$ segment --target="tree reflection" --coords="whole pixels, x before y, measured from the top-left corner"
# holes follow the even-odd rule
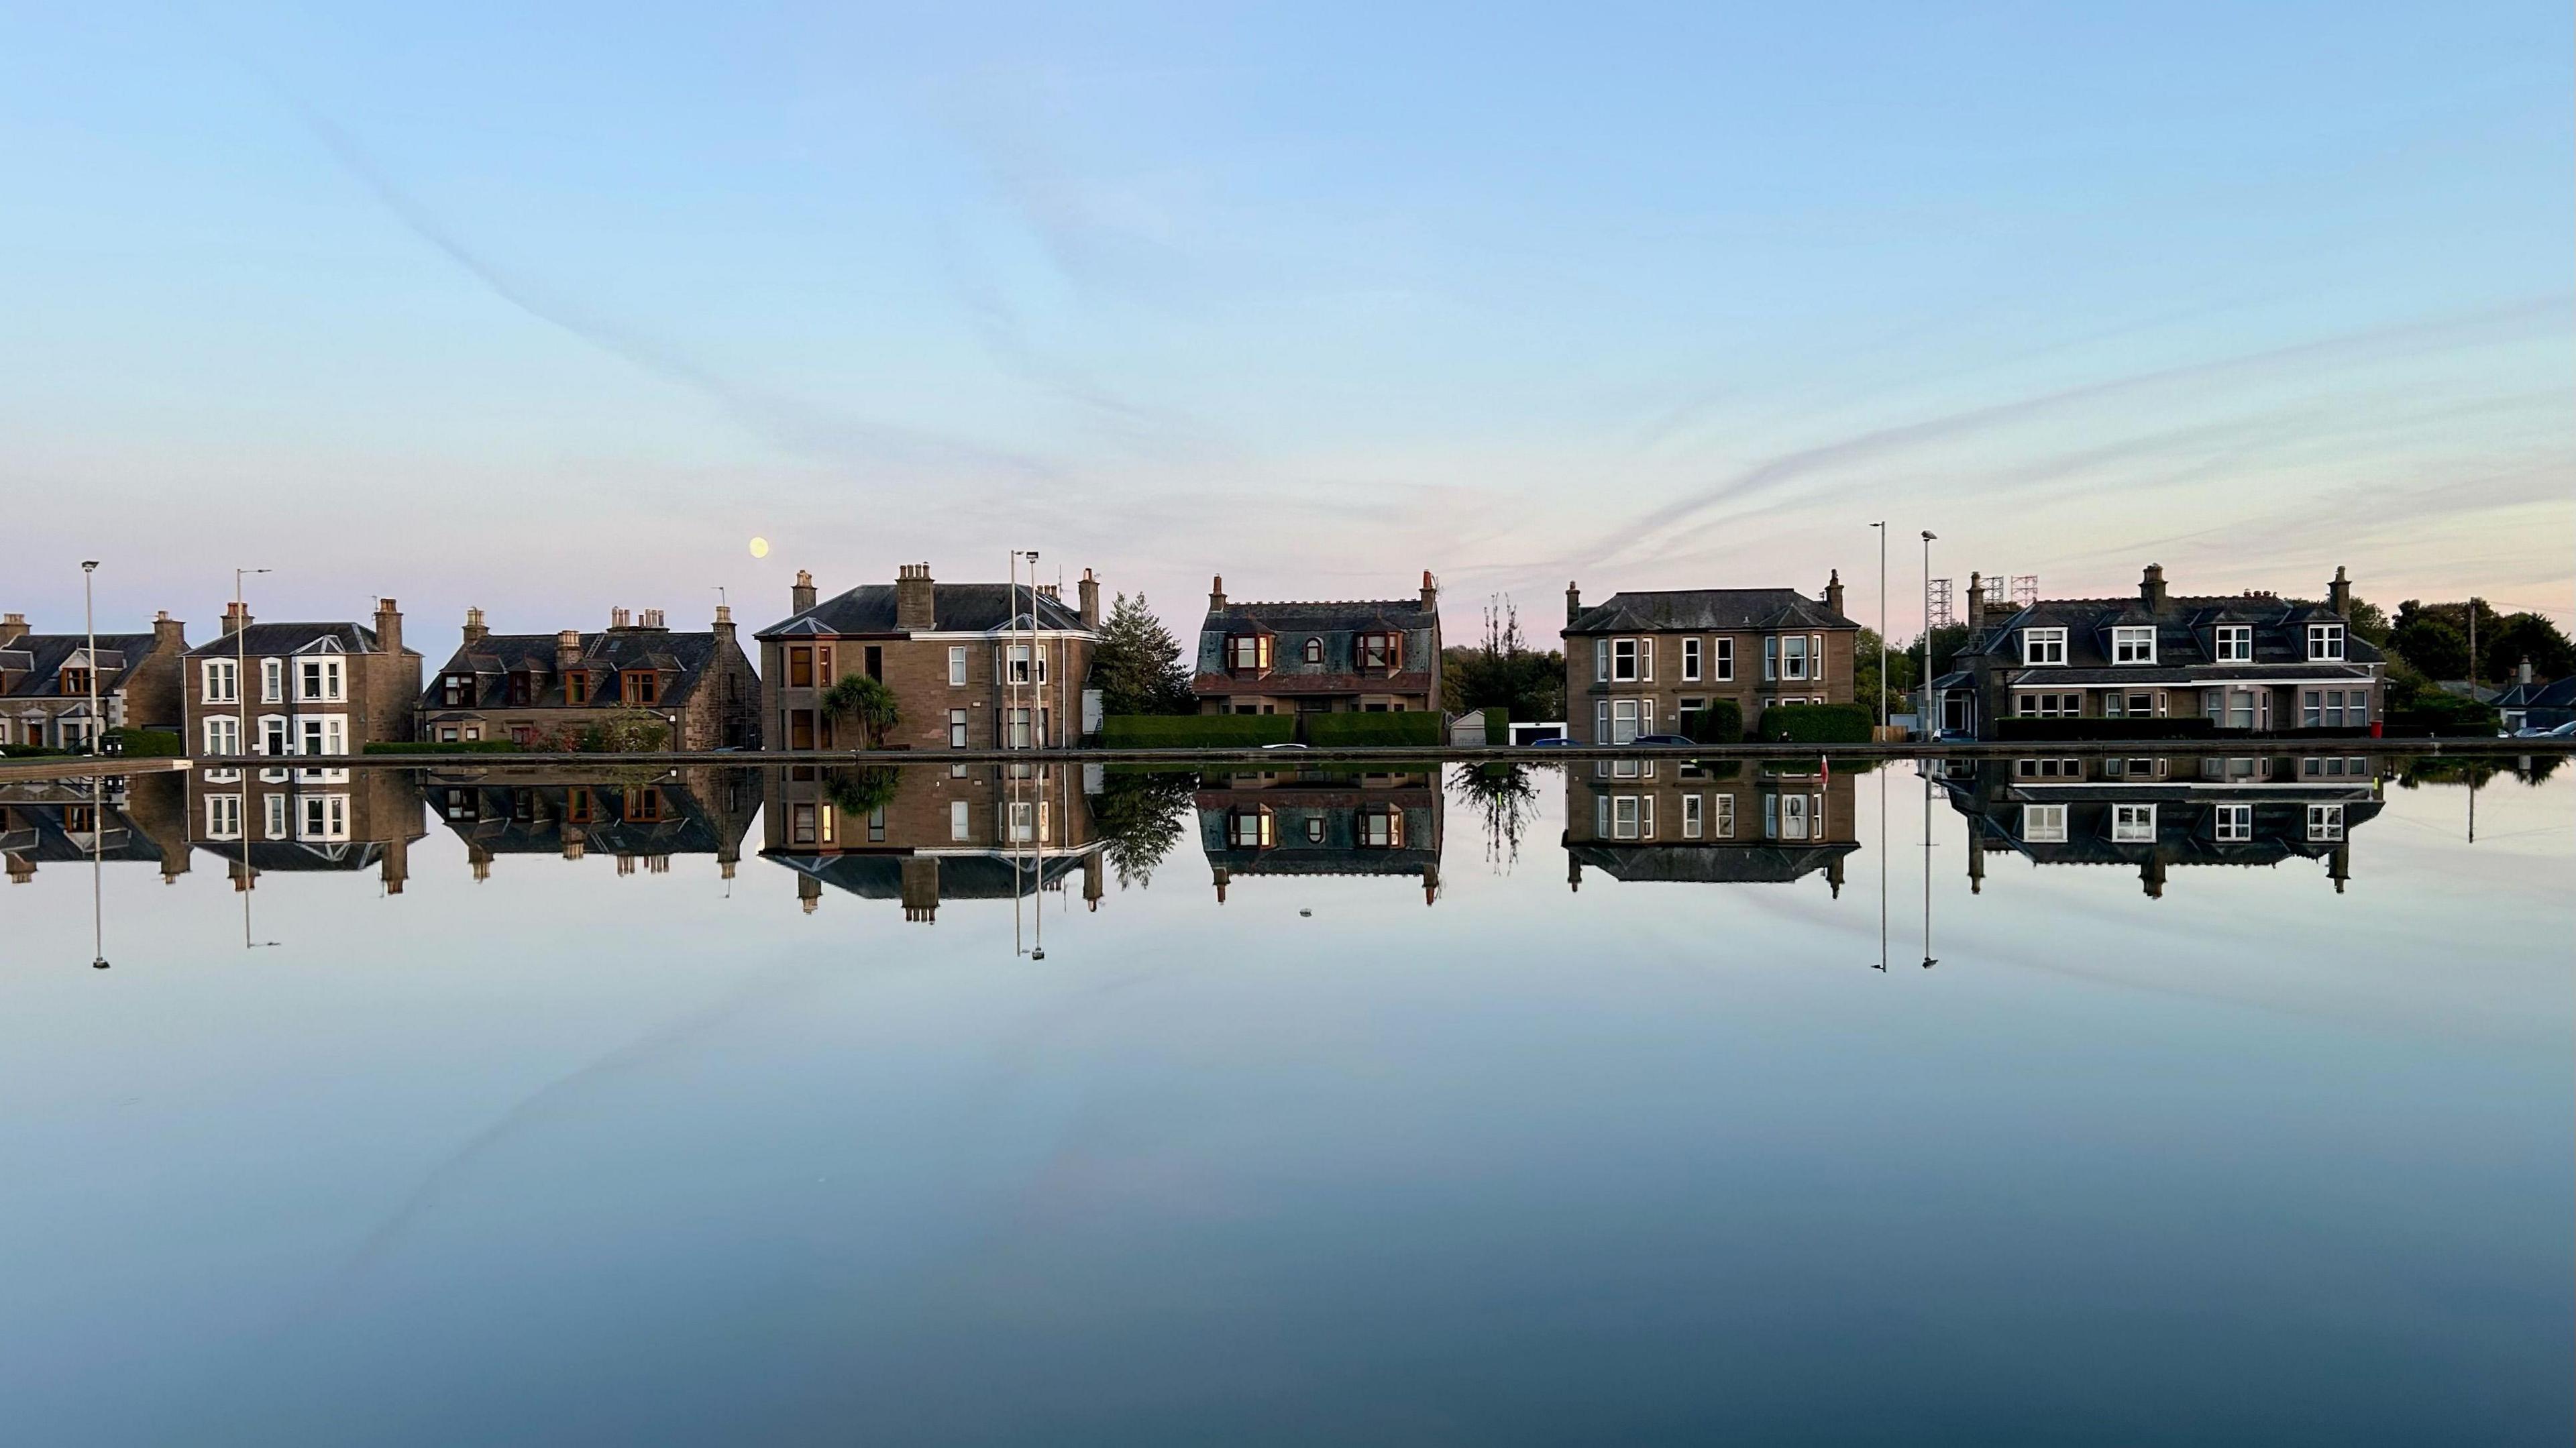
[[[1116,872],[1120,888],[1149,886],[1151,875],[1184,835],[1184,817],[1192,805],[1197,776],[1188,772],[1122,772],[1113,767],[1106,775],[1102,793],[1094,800],[1094,823],[1104,844],[1104,856]]]
[[[1461,803],[1478,811],[1485,836],[1485,861],[1494,872],[1508,874],[1517,861],[1523,837],[1538,810],[1538,793],[1526,765],[1494,763],[1462,767],[1454,773],[1448,787]]]

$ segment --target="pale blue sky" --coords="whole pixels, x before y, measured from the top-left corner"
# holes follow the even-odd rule
[[[0,0],[0,531],[0,605],[76,626],[81,556],[99,556],[109,620],[170,608],[210,635],[235,564],[276,566],[254,602],[262,617],[345,616],[392,592],[436,656],[469,602],[509,629],[594,625],[617,603],[701,619],[722,583],[753,626],[780,615],[795,567],[834,590],[927,558],[942,578],[995,577],[1014,543],[1150,595],[1175,625],[1193,624],[1212,571],[1239,597],[1403,593],[1424,566],[1443,575],[1460,637],[1484,594],[1505,589],[1552,636],[1563,588],[1852,583],[1852,611],[1876,619],[1873,518],[1892,521],[1896,618],[1915,611],[1919,528],[1943,534],[1934,572],[2037,572],[2051,594],[2125,590],[2151,558],[2185,591],[2317,590],[2339,562],[2379,601],[2468,592],[2569,618],[2576,553],[2576,47],[2567,6],[1605,6],[1505,14],[1487,6],[728,8],[55,6]]]

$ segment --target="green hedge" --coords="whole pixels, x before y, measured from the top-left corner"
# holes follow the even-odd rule
[[[1864,743],[1870,741],[1874,717],[1868,708],[1855,704],[1828,704],[1820,705],[1777,705],[1764,710],[1759,719],[1760,738],[1764,742],[1820,743]]]
[[[1443,717],[1437,712],[1430,711],[1317,713],[1298,716],[1306,743],[1316,747],[1437,746],[1445,743]]]
[[[1486,744],[1496,746],[1508,744],[1510,739],[1509,709],[1502,706],[1487,706],[1480,711],[1483,717]]]
[[[135,728],[109,730],[105,738],[114,742],[114,747],[124,756],[142,758],[173,758],[183,754],[184,738],[178,731]]]
[[[1237,748],[1291,742],[1296,734],[1297,717],[1289,714],[1256,715],[1225,714],[1217,715],[1112,715],[1103,720],[1101,740],[1104,747],[1113,749],[1166,748]]]
[[[49,746],[18,744],[0,745],[0,757],[19,758],[64,757],[75,752]]]
[[[1680,730],[1696,743],[1731,744],[1741,742],[1744,732],[1741,706],[1733,700],[1720,699],[1699,710],[1684,712]]]
[[[441,742],[423,741],[372,741],[362,745],[362,753],[370,755],[384,754],[399,755],[424,754],[492,754],[521,752],[518,745],[507,739]]]

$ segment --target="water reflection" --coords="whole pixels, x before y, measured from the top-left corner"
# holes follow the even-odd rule
[[[1195,795],[1200,838],[1220,905],[1237,879],[1288,876],[1360,876],[1418,880],[1425,905],[1438,903],[1445,802],[1436,772],[1379,772],[1314,768],[1292,770],[1251,770],[1209,775]]]
[[[874,768],[800,766],[765,773],[763,856],[796,872],[796,894],[803,912],[816,912],[828,887],[871,901],[899,901],[905,921],[935,924],[943,901],[1028,900],[1033,931],[1042,931],[1046,896],[1063,897],[1068,881],[1078,876],[1087,910],[1102,899],[1103,846],[1078,766],[1049,765]]]
[[[1566,844],[1568,888],[1580,890],[1587,866],[1617,881],[1722,884],[1787,884],[1820,873],[1832,896],[1839,897],[1849,856],[1859,849],[1853,773],[1822,759],[1688,762],[1604,760],[1575,765],[1566,772]]]
[[[273,872],[372,873],[386,895],[401,895],[409,876],[409,847],[427,834],[422,788],[407,771],[362,769],[231,769],[194,771],[187,776],[186,830],[189,843],[223,861],[235,891],[254,891],[261,875]]]
[[[699,769],[575,774],[430,772],[422,781],[433,812],[464,843],[474,879],[489,879],[496,858],[517,855],[552,856],[575,862],[595,855],[613,858],[617,874],[667,874],[674,856],[714,856],[722,879],[733,880],[742,843],[761,807],[760,785],[752,770]]]

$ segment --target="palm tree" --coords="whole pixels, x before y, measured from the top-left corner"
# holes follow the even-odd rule
[[[864,674],[851,674],[840,677],[822,693],[819,702],[823,714],[857,723],[865,731],[870,749],[882,748],[886,733],[899,722],[899,709],[895,693],[880,680]]]

